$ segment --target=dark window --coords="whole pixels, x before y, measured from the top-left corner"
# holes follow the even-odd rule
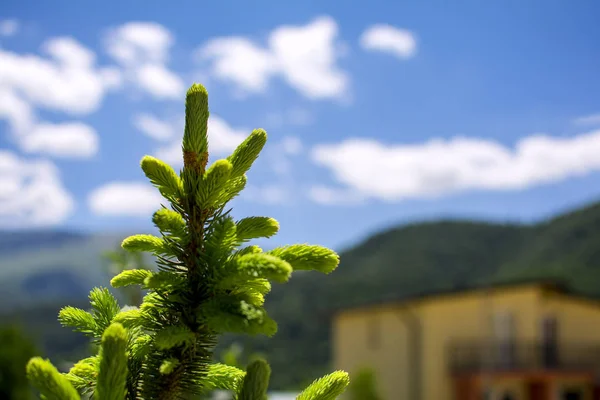
[[[582,400],[584,399],[583,392],[581,389],[577,388],[568,388],[570,389],[563,390],[560,399],[563,400]]]
[[[558,323],[556,317],[549,316],[544,318],[542,325],[542,335],[543,357],[544,367],[549,368],[558,367]]]
[[[501,399],[502,400],[516,400],[517,398],[515,394],[511,392],[506,392],[500,397]]]

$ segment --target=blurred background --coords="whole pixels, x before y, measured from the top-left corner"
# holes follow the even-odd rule
[[[282,244],[310,242],[339,250],[342,264],[331,276],[297,272],[288,284],[274,287],[266,306],[280,327],[273,339],[227,337],[219,345],[218,358],[240,366],[259,355],[271,362],[273,399],[289,397],[317,377],[335,368],[348,369],[354,381],[347,398],[403,400],[545,399],[578,400],[600,398],[597,382],[600,359],[600,83],[600,3],[593,1],[390,1],[253,1],[98,2],[2,0],[0,12],[0,399],[30,399],[22,369],[31,355],[48,356],[64,370],[91,352],[90,341],[57,324],[57,311],[66,304],[87,308],[90,288],[107,285],[117,270],[139,266],[154,269],[152,257],[131,257],[119,251],[120,240],[133,233],[154,233],[150,217],[162,202],[139,168],[140,157],[150,153],[180,169],[185,89],[196,81],[207,86],[212,113],[209,122],[211,161],[228,155],[253,128],[266,128],[270,142],[249,174],[248,188],[234,203],[233,216],[266,215],[281,222],[280,235],[259,244],[266,249]],[[139,304],[141,292],[116,292],[123,304]]]

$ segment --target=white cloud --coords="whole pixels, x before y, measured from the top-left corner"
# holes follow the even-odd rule
[[[247,201],[271,205],[278,205],[287,203],[289,200],[289,195],[287,190],[283,186],[273,185],[265,185],[263,186],[247,186],[240,195],[241,198]]]
[[[47,161],[41,160],[30,161],[23,159],[8,151],[0,151],[0,225],[5,228],[12,228],[30,226],[46,226],[59,224],[69,217],[75,207],[74,201],[61,182],[59,172],[55,165]]]
[[[576,118],[573,122],[578,125],[596,125],[600,126],[600,113],[597,113]]]
[[[21,143],[23,150],[29,153],[44,153],[55,157],[82,158],[87,158],[96,154],[98,150],[99,144],[98,136],[95,130],[87,125],[78,122],[72,123],[55,124],[43,123],[36,125],[33,130],[22,138]]]
[[[217,155],[233,151],[250,133],[250,130],[239,128],[234,128],[219,116],[213,115],[209,119],[208,123],[209,149],[211,154]],[[167,146],[161,148],[156,152],[156,157],[174,166],[178,166],[183,164],[181,145],[181,141],[179,140]],[[180,132],[183,132],[183,121],[178,128]]]
[[[320,17],[303,26],[294,26],[286,25],[278,27],[269,34],[268,46],[264,48],[244,37],[223,37],[212,39],[199,48],[198,53],[199,59],[211,62],[210,70],[216,78],[236,84],[245,91],[254,93],[263,92],[267,89],[270,80],[276,76],[283,78],[288,84],[310,99],[341,98],[347,94],[349,80],[347,74],[338,67],[337,60],[341,54],[341,46],[337,42],[338,28],[336,22],[331,17]]]
[[[15,134],[19,134],[26,133],[32,126],[34,118],[33,111],[29,103],[25,101],[11,90],[5,89],[3,90],[0,86],[0,119],[7,120],[9,125]]]
[[[120,72],[113,68],[96,67],[96,55],[71,37],[59,37],[50,39],[43,43],[42,50],[48,57],[43,57],[30,54],[18,54],[0,49],[0,119],[7,121],[14,140],[25,151],[31,153],[43,153],[59,157],[88,157],[94,155],[98,148],[98,138],[94,129],[80,122],[72,121],[59,124],[53,124],[37,121],[36,108],[47,109],[77,116],[88,114],[97,110],[108,92],[119,87],[121,82]]]
[[[269,126],[274,127],[282,127],[283,125],[304,126],[311,125],[314,121],[313,115],[308,111],[301,108],[296,107],[288,110],[284,112],[272,112],[266,115],[266,122]]]
[[[38,122],[33,110],[29,103],[23,100],[12,91],[0,89],[0,120],[7,120],[14,140],[21,150],[30,153],[44,154],[62,158],[87,158],[96,154],[99,147],[98,135],[93,128],[80,122],[52,123]]]
[[[317,203],[327,205],[356,205],[364,203],[365,198],[357,192],[351,190],[334,188],[322,185],[315,185],[309,189],[308,196],[310,199]]]
[[[281,148],[285,154],[296,155],[302,152],[303,148],[302,143],[298,137],[289,136],[282,139],[281,144]]]
[[[109,31],[105,37],[105,45],[107,53],[121,65],[128,80],[149,94],[158,99],[178,99],[184,94],[185,85],[179,76],[167,68],[170,49],[174,43],[174,38],[170,31],[158,23],[146,22],[130,22]]]
[[[13,36],[17,34],[19,29],[19,21],[15,19],[3,19],[5,20],[0,20],[0,36],[7,37]]]
[[[278,71],[277,60],[268,50],[261,49],[248,39],[239,37],[225,37],[214,39],[206,43],[199,51],[199,57],[213,60],[212,71],[214,76],[220,79],[238,84],[243,88],[249,91],[258,92],[264,91],[267,88],[270,77]]]
[[[493,141],[473,138],[435,139],[419,145],[392,145],[364,139],[350,139],[338,144],[316,146],[311,153],[315,163],[330,169],[335,179],[358,195],[392,202],[408,198],[419,198],[445,195],[466,190],[515,190],[545,183],[550,183],[600,170],[600,129],[569,138],[555,138],[543,135],[534,135],[521,139],[513,150]]]
[[[95,66],[95,54],[71,37],[60,37],[47,40],[42,46],[42,50],[50,57],[44,58],[29,54],[22,55],[0,49],[0,89],[9,90],[15,95],[34,105],[52,110],[60,111],[75,115],[83,115],[97,110],[100,106],[102,100],[108,91],[119,86],[120,81],[118,72],[112,68],[99,68]]]
[[[234,128],[228,124],[225,120],[217,116],[209,117],[208,126],[209,145],[212,152],[222,153],[232,151],[244,140],[248,137],[251,131],[243,128]]]
[[[168,140],[174,136],[174,127],[172,123],[160,120],[160,119],[150,114],[142,113],[133,117],[133,123],[135,127],[143,133],[156,140],[163,141]]]
[[[404,59],[412,57],[416,53],[417,43],[413,33],[407,30],[396,28],[390,25],[384,24],[376,24],[366,29],[361,36],[360,40],[360,44],[363,49],[373,51],[377,51],[389,53],[399,58]]]
[[[120,216],[147,217],[151,215],[161,207],[161,204],[166,204],[166,202],[159,193],[156,188],[148,184],[135,182],[110,182],[94,190],[88,197],[88,206],[94,214],[104,216]]]
[[[178,99],[183,96],[184,90],[184,86],[183,82],[179,77],[162,65],[144,65],[139,68],[136,73],[139,86],[158,99]]]
[[[109,31],[105,37],[108,54],[118,61],[122,64],[130,65],[134,65],[140,62],[159,63],[163,63],[167,61],[169,48],[174,44],[174,39],[172,34],[163,26],[157,23],[145,22],[130,22]]]

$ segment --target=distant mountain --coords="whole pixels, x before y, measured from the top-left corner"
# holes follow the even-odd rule
[[[430,292],[495,281],[552,277],[565,278],[576,290],[589,295],[600,295],[600,202],[535,225],[497,224],[468,221],[447,221],[420,223],[397,227],[375,235],[354,247],[341,253],[341,265],[333,274],[326,276],[315,273],[297,272],[286,285],[275,285],[267,300],[267,309],[279,325],[278,334],[272,339],[227,337],[221,346],[238,339],[251,350],[264,353],[271,363],[273,389],[294,389],[329,370],[329,312],[333,309],[378,300],[393,299]],[[55,303],[80,302],[92,285],[108,285],[108,278],[101,268],[100,253],[119,243],[124,236],[86,236],[59,234],[55,237],[46,233],[17,239],[7,232],[0,235],[0,249],[18,247],[22,250],[0,252],[0,307],[19,304],[22,320],[40,321],[40,308],[31,308],[50,299]],[[56,328],[56,314],[47,317],[54,336],[45,344],[50,353],[64,355],[69,346]],[[58,306],[45,305],[46,310],[57,310]],[[45,329],[39,325],[34,329]]]
[[[99,285],[107,286],[109,277],[102,265],[101,253],[119,245],[123,237],[116,235],[94,235],[66,232],[32,232],[30,237],[24,232],[9,233],[5,232],[0,233],[0,295],[0,312],[35,305],[41,302],[56,303],[81,300],[86,297],[92,287]]]
[[[76,232],[47,230],[35,231],[25,230],[27,231],[3,232],[0,231],[0,256],[12,255],[16,253],[27,251],[33,249],[46,249],[67,244],[73,244],[87,240],[88,235]]]

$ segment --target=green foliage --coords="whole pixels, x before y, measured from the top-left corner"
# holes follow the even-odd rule
[[[37,354],[37,350],[32,340],[25,336],[25,332],[17,326],[8,325],[0,328],[0,399],[23,400],[31,399],[31,392],[27,380],[25,372],[25,368],[28,361]]]
[[[123,241],[122,245],[123,249],[133,252],[142,252],[159,253],[163,251],[164,247],[164,242],[162,239],[152,235],[144,234],[140,234],[129,237]]]
[[[218,206],[219,202],[222,201],[222,195],[223,189],[227,184],[233,168],[232,164],[227,160],[218,160],[211,166],[201,178],[201,184],[199,185],[196,200],[198,206],[202,209],[207,209]]]
[[[292,245],[274,249],[268,253],[271,254],[289,263],[296,270],[314,270],[325,273],[330,273],[339,265],[339,256],[331,250],[321,246],[311,245]]]
[[[82,360],[75,364],[65,376],[70,381],[71,385],[85,395],[91,394],[95,387],[95,381],[98,375],[100,356],[93,356]]]
[[[186,96],[185,111],[185,127],[183,139],[183,151],[192,152],[198,154],[208,153],[208,120],[209,116],[208,99],[208,94],[204,86],[197,84],[193,84],[189,89]]]
[[[81,332],[89,336],[99,338],[115,317],[119,313],[120,308],[114,296],[105,288],[94,288],[91,292],[89,296],[92,311],[90,312],[77,308],[69,306],[62,308],[59,314],[59,321],[64,326],[70,327],[77,332]]]
[[[210,365],[204,383],[204,387],[206,391],[219,390],[228,390],[237,393],[239,390],[244,379],[246,372],[234,366],[227,365],[216,363]]]
[[[181,181],[173,169],[162,161],[150,156],[145,156],[141,161],[141,167],[145,174],[153,185],[158,188],[162,195],[168,198],[179,195],[183,189]]]
[[[266,217],[250,217],[242,219],[236,223],[236,233],[238,241],[242,242],[258,238],[268,238],[276,234],[279,229],[279,224],[275,219]]]
[[[263,217],[249,217],[235,223],[225,205],[244,188],[246,180],[245,175],[266,143],[266,132],[256,129],[226,160],[219,160],[208,167],[208,98],[205,88],[196,84],[188,91],[186,101],[186,124],[182,146],[184,166],[179,176],[163,161],[147,156],[140,162],[144,173],[165,198],[171,210],[164,206],[152,216],[161,236],[135,235],[124,240],[121,248],[134,253],[147,252],[157,257],[157,271],[123,267],[123,259],[113,253],[113,258],[121,268],[111,282],[116,287],[136,285],[147,291],[139,307],[120,308],[115,297],[106,288],[94,288],[90,294],[91,311],[70,307],[63,308],[59,314],[60,322],[92,337],[100,344],[97,355],[79,362],[66,374],[61,374],[47,361],[35,359],[29,363],[28,376],[47,398],[78,399],[78,393],[93,394],[95,400],[133,400],[138,398],[168,400],[199,396],[217,388],[231,389],[236,400],[265,400],[271,373],[269,365],[260,359],[252,362],[244,372],[234,367],[214,364],[212,360],[219,335],[231,333],[272,336],[277,330],[277,325],[264,308],[265,296],[271,289],[270,282],[285,283],[291,276],[294,268],[329,273],[339,264],[339,257],[332,251],[318,246],[295,245],[264,252],[256,246],[240,247],[250,239],[273,236],[279,227],[275,220]],[[348,383],[348,374],[337,372],[312,383],[301,399],[335,399]]]
[[[168,375],[174,372],[175,368],[179,366],[179,360],[175,358],[170,358],[166,360],[160,365],[159,371],[161,375]]]
[[[265,361],[261,360],[256,360],[247,367],[245,376],[237,397],[238,400],[266,400],[269,381],[271,373],[271,369]]]
[[[112,287],[119,288],[134,285],[144,285],[146,279],[152,277],[152,272],[148,270],[132,269],[134,270],[126,270],[120,273],[116,276],[112,278],[110,282]]]
[[[220,361],[225,365],[238,368],[242,368],[243,365],[248,365],[253,362],[257,360],[261,360],[266,358],[260,353],[256,352],[246,352],[242,346],[238,343],[233,343],[220,353]]]
[[[63,326],[67,326],[73,328],[74,331],[83,333],[90,336],[100,333],[96,322],[92,314],[84,310],[69,306],[62,308],[59,314],[59,320]]]
[[[372,368],[363,368],[353,374],[353,378],[348,388],[348,400],[381,400],[381,398],[377,391],[377,383],[375,373]]]
[[[80,400],[80,396],[67,377],[59,372],[50,361],[37,357],[31,359],[27,365],[26,372],[29,379],[39,391],[42,396],[47,400]]]
[[[298,396],[296,400],[331,400],[335,399],[344,392],[350,381],[349,376],[346,372],[341,371],[337,371],[315,381]]]
[[[195,335],[188,327],[184,325],[178,326],[168,326],[157,332],[154,338],[155,344],[156,347],[161,350],[168,350],[180,346],[189,346],[194,344]]]
[[[125,398],[127,377],[128,373],[127,368],[127,334],[122,325],[115,323],[109,326],[104,332],[101,343],[100,356],[100,361],[98,371],[97,383],[94,396],[96,400],[121,400]]]
[[[116,317],[120,310],[119,304],[116,299],[107,288],[93,288],[89,296],[90,300],[90,304],[92,308],[92,314],[96,323],[97,329],[97,335],[99,338],[104,330],[108,328],[114,318]]]
[[[265,131],[261,129],[256,129],[251,133],[249,137],[240,144],[228,159],[233,166],[231,177],[235,178],[243,176],[250,168],[256,159],[266,143],[267,135]]]
[[[155,212],[153,216],[153,223],[163,232],[168,235],[172,235],[176,238],[185,236],[186,227],[185,222],[182,216],[178,213],[172,210],[165,208],[163,208]]]
[[[223,280],[220,286],[229,288],[239,282],[245,281],[249,279],[265,279],[274,281],[280,283],[284,283],[290,278],[292,271],[291,265],[281,258],[265,253],[255,253],[251,254],[240,255],[227,264],[224,268],[227,278]]]

